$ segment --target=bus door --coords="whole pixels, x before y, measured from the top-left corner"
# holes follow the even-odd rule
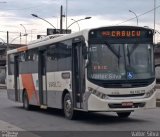
[[[78,109],[82,108],[83,99],[82,99],[84,91],[84,63],[83,63],[84,61],[82,55],[82,42],[80,41],[76,41],[78,42],[73,42],[72,47],[72,89],[73,103],[75,108],[80,108]]]
[[[39,83],[38,81],[39,86],[38,84],[39,88],[39,97],[41,108],[46,108],[47,106],[47,85],[46,70],[46,50],[39,50],[39,54],[38,67],[38,75]]]
[[[15,92],[15,101],[19,101],[20,99],[20,93],[19,89],[20,91],[19,82],[19,65],[18,56],[14,56],[14,78],[15,84],[14,82]]]

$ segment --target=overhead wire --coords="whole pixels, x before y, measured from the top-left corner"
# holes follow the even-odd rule
[[[153,9],[157,9],[160,8],[160,5],[158,5],[158,6],[150,10],[138,15],[137,17],[138,17],[140,17],[153,11],[155,10]],[[37,7],[42,7],[40,6],[34,6],[36,7],[32,7],[20,9],[6,9],[9,10],[22,10],[31,9]],[[136,17],[132,17],[133,18],[128,19],[117,24],[114,25],[119,25],[127,22],[132,20],[136,18]],[[19,32],[14,32],[10,31],[9,33],[21,33]],[[5,33],[8,31],[0,31],[0,32]]]
[[[158,6],[150,10],[138,15],[137,17],[139,17],[140,17],[153,11],[155,10],[153,9],[156,9],[160,8],[160,5],[158,5]],[[119,23],[115,25],[119,25],[127,22],[132,20],[136,18],[136,17],[133,17],[131,18],[126,20],[120,23]]]
[[[1,7],[1,10],[9,11],[12,10],[28,10],[33,9],[39,7],[43,7],[45,5],[41,5],[37,6],[29,7],[25,8],[15,9],[2,9]]]

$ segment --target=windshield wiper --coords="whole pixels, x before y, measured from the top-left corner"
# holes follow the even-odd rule
[[[134,51],[138,46],[138,45],[139,44],[135,43],[130,51],[127,44],[126,47],[127,45],[127,55],[129,64],[130,66],[130,57]]]
[[[118,66],[119,68],[120,60],[120,56],[121,58],[120,53],[120,47],[119,45],[118,53],[119,57],[118,58]]]
[[[118,59],[118,66],[119,68],[120,60],[120,56],[121,58],[120,53],[120,47],[119,45],[118,54],[117,51],[113,48],[112,47],[109,43],[105,42],[105,44],[109,49]]]
[[[113,48],[112,48],[110,44],[106,42],[105,44],[114,55],[118,58],[120,58],[120,47],[119,49],[119,53],[117,53],[117,51]]]
[[[129,64],[130,66],[130,55],[131,55],[129,50],[128,45],[126,45],[127,47],[127,55]]]
[[[138,44],[136,42],[133,46],[133,47],[130,52],[130,56],[138,46]]]

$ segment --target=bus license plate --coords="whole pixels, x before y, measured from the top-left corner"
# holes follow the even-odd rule
[[[125,107],[132,107],[133,106],[133,102],[122,102],[122,106]]]

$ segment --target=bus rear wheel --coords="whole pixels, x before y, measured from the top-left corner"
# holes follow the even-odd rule
[[[69,93],[65,94],[63,101],[63,108],[64,114],[66,118],[71,120],[74,119],[75,119],[75,111],[73,107],[73,103],[71,97]]]
[[[128,118],[130,116],[131,112],[117,112],[118,117],[121,118]]]
[[[30,110],[29,100],[28,97],[27,92],[24,92],[23,97],[23,108],[27,110]]]

